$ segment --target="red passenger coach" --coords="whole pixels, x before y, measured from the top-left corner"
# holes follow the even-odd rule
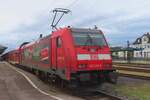
[[[67,28],[57,30],[50,35],[43,38],[38,39],[37,41],[26,44],[21,45],[19,51],[20,57],[19,55],[20,60],[19,61],[21,65],[26,66],[31,69],[39,75],[41,75],[53,80],[56,79],[60,79],[68,83],[78,84],[87,82],[90,83],[95,83],[108,82],[116,80],[115,74],[113,74],[115,70],[112,67],[112,60],[110,50],[102,31],[94,29],[80,29],[67,27]]]
[[[19,50],[17,49],[15,50],[13,50],[3,55],[3,59],[13,64],[19,64]]]

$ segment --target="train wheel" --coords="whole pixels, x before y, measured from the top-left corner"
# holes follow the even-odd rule
[[[35,75],[39,77],[39,71],[38,70],[34,70],[35,74]]]
[[[65,88],[67,86],[67,82],[66,81],[61,79],[61,85],[60,83],[61,87],[61,88]]]
[[[68,87],[71,88],[77,88],[79,85],[77,81],[75,80],[71,80],[71,83],[70,81]]]
[[[46,82],[47,81],[46,78],[47,80],[46,76],[47,77],[45,72],[41,71],[38,71],[38,76],[42,81]]]
[[[48,83],[52,84],[51,85],[56,83],[56,75],[55,75],[48,73],[47,75]]]
[[[35,74],[36,74],[35,70],[36,69],[32,68],[32,73]]]
[[[110,72],[108,76],[110,77],[108,77],[110,82],[114,84],[117,84],[118,75],[117,72],[111,72],[111,74]]]

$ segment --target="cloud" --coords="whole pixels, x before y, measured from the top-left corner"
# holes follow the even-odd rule
[[[3,32],[10,31],[18,27],[18,25],[23,24],[29,25],[32,24],[36,23],[36,17],[44,14],[48,12],[49,13],[51,9],[53,9],[55,7],[62,7],[66,5],[65,2],[69,5],[71,1],[72,3],[72,0],[63,0],[64,2],[58,2],[61,0],[44,0],[40,1],[34,0],[30,1],[32,0],[3,0],[5,1],[0,1],[0,13],[1,11],[0,22],[1,22],[0,25],[1,29],[0,27],[0,33]]]
[[[15,48],[20,44],[25,41],[30,41],[34,40],[38,38],[40,33],[46,35],[51,33],[51,29],[50,26],[52,19],[52,14],[50,11],[54,8],[58,7],[62,7],[71,9],[72,13],[68,15],[65,16],[58,26],[61,27],[67,26],[69,25],[73,27],[88,27],[93,28],[95,24],[96,25],[103,31],[111,45],[125,45],[127,40],[133,41],[139,36],[146,32],[150,31],[150,26],[149,28],[150,23],[149,21],[150,15],[149,11],[150,7],[150,1],[136,0],[127,0],[123,1],[119,0],[45,0],[41,1],[33,0],[17,0],[9,1],[11,0],[7,0],[3,1],[0,1],[0,10],[1,14],[0,19],[0,35],[1,35],[0,39],[0,43],[2,43],[5,45],[9,46],[11,48]]]

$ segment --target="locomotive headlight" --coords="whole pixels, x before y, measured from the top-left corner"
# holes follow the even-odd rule
[[[79,63],[78,68],[86,68],[87,65],[85,64],[80,64]]]

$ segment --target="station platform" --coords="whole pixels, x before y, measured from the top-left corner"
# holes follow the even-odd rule
[[[10,67],[8,63],[4,62],[0,62],[0,100],[57,100],[47,95],[45,95],[40,92],[29,83],[22,75]]]

